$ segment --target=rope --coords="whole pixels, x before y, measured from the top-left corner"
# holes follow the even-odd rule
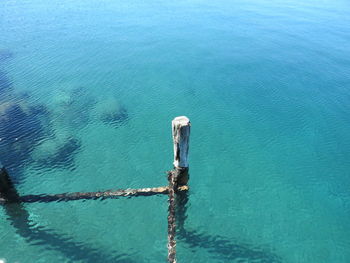
[[[176,176],[176,171],[169,171],[168,173],[169,189],[168,194],[169,198],[168,217],[168,246],[167,244],[168,250],[168,259],[169,263],[176,263],[176,243],[175,236],[176,232],[175,215],[175,198]]]

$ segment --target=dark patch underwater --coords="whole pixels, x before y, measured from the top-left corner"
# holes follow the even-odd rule
[[[80,140],[72,137],[68,139],[65,143],[60,146],[55,153],[48,155],[46,158],[36,161],[36,165],[40,166],[42,168],[47,167],[45,168],[56,169],[74,169],[74,164],[75,166],[74,159],[75,155],[80,151],[82,145]]]
[[[101,121],[106,124],[110,125],[117,128],[118,127],[125,124],[128,121],[129,117],[127,110],[124,107],[119,110],[120,111],[106,113],[101,115]]]
[[[27,93],[20,94],[15,92],[13,87],[13,83],[3,71],[0,71],[0,160],[7,168],[16,183],[18,184],[22,168],[34,162],[32,161],[31,154],[37,145],[45,138],[52,136],[54,132],[50,124],[52,120],[52,115],[49,109],[44,104],[36,104],[31,102],[31,94]],[[54,168],[66,168],[71,169],[74,165],[74,157],[81,146],[81,142],[76,138],[70,138],[57,148],[57,152],[47,156],[42,165]],[[11,57],[7,53],[6,58]]]

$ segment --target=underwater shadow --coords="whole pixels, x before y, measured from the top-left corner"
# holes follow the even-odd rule
[[[1,49],[0,52],[0,63],[7,61],[8,59],[12,59],[14,57],[14,53],[11,51],[7,49]]]
[[[243,260],[247,260],[248,262],[271,263],[281,263],[282,259],[275,254],[257,245],[245,244],[231,238],[225,237],[218,235],[212,235],[208,233],[201,233],[195,230],[189,230],[185,228],[185,221],[187,217],[187,205],[189,193],[185,192],[177,193],[177,198],[176,223],[178,240],[186,242],[189,247],[193,248],[197,247],[206,249],[210,253],[212,257],[227,262],[232,262],[236,261],[243,262]]]
[[[0,159],[7,167],[12,172],[10,173],[16,175],[15,182],[17,183],[21,174],[21,170],[27,163],[31,162],[30,155],[40,140],[47,136],[48,132],[47,124],[44,120],[49,116],[45,106],[38,104],[29,103],[29,97],[27,93],[17,93],[14,91],[13,82],[4,71],[0,70]],[[13,56],[8,52],[4,53],[0,51],[0,57],[5,57],[7,60]]]
[[[81,141],[75,136],[73,136],[57,140],[52,124],[57,116],[44,104],[33,103],[31,94],[27,93],[19,93],[15,91],[13,82],[4,71],[0,69],[0,159],[15,177],[14,183],[19,183],[22,175],[22,171],[25,166],[29,164],[50,169],[74,169],[75,165],[74,158],[81,148]],[[53,151],[45,151],[45,156],[38,160],[33,157],[34,150],[43,145],[43,142],[51,141],[55,142],[55,138],[58,142]],[[0,60],[8,59],[12,57],[11,53],[0,50]],[[71,117],[73,112],[69,113],[67,119],[69,124],[77,122],[76,118]],[[80,123],[87,123],[86,117],[87,113],[79,114]],[[83,95],[74,93],[76,100]],[[51,147],[53,143],[44,145]],[[86,106],[85,103],[82,107]]]
[[[38,226],[30,219],[30,215],[21,202],[21,198],[14,186],[6,169],[5,169],[0,162],[0,200],[7,215],[7,219],[15,229],[16,233],[23,237],[27,242],[33,245],[41,245],[48,249],[55,250],[60,252],[72,260],[82,260],[85,262],[110,262],[133,263],[131,256],[125,253],[113,253],[113,256],[109,255],[85,242],[75,242],[71,236],[64,234],[59,234],[51,229],[39,226]]]
[[[0,71],[0,99],[6,95],[7,95],[6,93],[12,90],[12,82],[8,77],[6,73],[2,71]]]
[[[21,203],[5,203],[3,206],[6,213],[7,214],[12,226],[17,230],[15,231],[30,243],[36,245],[42,245],[49,249],[59,251],[71,260],[79,260],[90,263],[103,262],[135,263],[137,261],[131,260],[131,255],[124,253],[120,253],[116,255],[115,250],[112,256],[96,248],[85,242],[79,241],[74,241],[73,238],[65,234],[59,234],[52,230],[44,227],[36,226],[34,222],[29,219],[29,214]]]
[[[129,121],[130,117],[127,108],[116,98],[112,96],[108,98],[100,101],[98,102],[94,110],[96,116],[98,120],[105,124],[115,128],[118,128],[124,125]]]
[[[62,169],[71,170],[75,170],[75,157],[80,151],[82,147],[82,144],[80,139],[73,137],[68,137],[66,141],[59,145],[55,151],[51,153],[46,155],[45,158],[41,158],[33,161],[33,167],[42,170]]]
[[[123,125],[129,120],[129,116],[127,111],[126,108],[122,107],[123,108],[120,108],[118,112],[108,113],[105,114],[101,116],[101,121],[106,124],[110,125],[116,128],[117,128]]]

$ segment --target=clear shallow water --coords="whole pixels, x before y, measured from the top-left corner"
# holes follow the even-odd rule
[[[0,138],[0,159],[8,168],[21,194],[34,194],[100,190],[116,188],[157,186],[167,184],[164,172],[171,168],[172,152],[170,122],[174,116],[187,115],[192,121],[190,191],[187,204],[185,228],[178,231],[178,262],[348,262],[350,257],[350,196],[349,192],[350,128],[349,114],[350,84],[350,4],[346,1],[205,1],[149,2],[75,1],[0,1]],[[167,250],[167,196],[112,200],[25,204],[23,209],[9,207],[0,209],[0,257],[10,262],[165,262]]]

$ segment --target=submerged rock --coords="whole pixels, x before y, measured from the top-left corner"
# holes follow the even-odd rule
[[[122,107],[112,112],[108,112],[101,115],[101,121],[105,123],[105,124],[109,124],[115,127],[119,127],[119,126],[124,124],[128,119],[128,115],[126,109]]]
[[[12,91],[12,82],[4,71],[0,70],[0,100],[9,94],[7,93],[11,91]],[[0,50],[0,65],[9,59],[13,57],[13,53],[8,50]]]
[[[75,167],[74,158],[80,150],[82,145],[76,134],[89,123],[91,109],[94,107],[95,101],[94,97],[89,95],[86,89],[81,87],[69,90],[57,90],[52,98],[50,114],[51,116],[50,123],[52,131],[52,136],[40,143],[32,153],[32,157],[36,165],[40,166],[41,168],[56,169],[72,169]],[[43,109],[37,108],[38,112]]]
[[[52,111],[54,120],[56,125],[65,129],[70,129],[74,133],[82,128],[88,124],[90,120],[90,113],[96,102],[93,96],[90,96],[85,88],[81,87],[70,90],[63,90],[59,91],[54,95],[53,100],[53,106]]]
[[[33,112],[31,107],[22,101],[8,101],[0,104],[0,127],[1,137],[8,140],[12,140],[24,138],[38,138],[42,133],[42,129],[40,120],[37,116],[37,114]]]
[[[6,97],[4,96],[8,96],[8,94],[11,90],[12,92],[12,83],[5,73],[1,71],[0,72],[0,100],[4,98]]]
[[[93,110],[94,115],[99,120],[106,124],[116,127],[124,124],[128,121],[129,117],[127,110],[117,99],[112,98],[102,101],[96,105],[96,101],[94,97],[88,93],[87,89],[82,87],[74,89],[56,91],[48,105],[36,104],[31,104],[31,94],[19,94],[14,92],[12,83],[3,72],[0,71],[0,159],[7,167],[16,169],[22,167],[27,164],[38,166],[45,169],[73,169],[75,165],[74,159],[76,155],[82,149],[82,144],[77,134],[88,124]]]
[[[7,167],[17,168],[29,161],[30,154],[36,145],[43,137],[45,133],[45,128],[37,114],[31,111],[32,107],[22,100],[12,100],[10,101],[0,101],[0,159]]]
[[[0,71],[0,161],[14,172],[19,171],[26,165],[35,163],[45,167],[56,168],[70,168],[74,166],[74,157],[81,147],[81,143],[75,134],[82,127],[88,123],[89,117],[89,109],[92,109],[94,104],[94,98],[88,95],[85,89],[81,88],[75,89],[57,96],[59,100],[54,104],[51,110],[46,106],[42,104],[35,104],[31,103],[31,93],[17,93],[14,91],[13,84],[4,71]],[[12,53],[0,50],[0,62],[4,60],[12,57]],[[58,135],[56,131],[61,131],[68,128],[70,131],[62,136],[62,132]]]
[[[36,147],[35,151],[33,152],[32,157],[35,162],[35,164],[42,168],[59,169],[70,169],[74,168],[74,157],[79,151],[81,147],[81,143],[79,139],[72,137],[70,137],[63,140],[60,138],[54,138],[46,140]]]
[[[0,52],[0,63],[5,61],[14,57],[13,51],[12,53],[10,50],[6,49],[1,49]]]
[[[126,109],[123,105],[121,105],[117,99],[113,98],[109,98],[109,99],[101,101],[97,106],[95,110],[98,118],[100,120],[104,123],[116,127],[118,127],[124,124],[128,121],[129,117],[128,113]]]

